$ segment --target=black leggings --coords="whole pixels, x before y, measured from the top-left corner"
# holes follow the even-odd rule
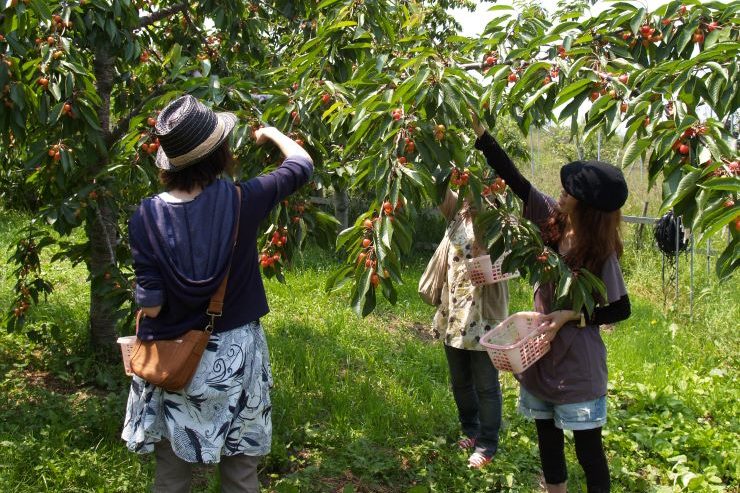
[[[577,458],[585,473],[587,482],[588,493],[608,493],[610,489],[609,469],[602,445],[601,427],[593,429],[574,431],[575,445]],[[567,473],[564,449],[564,436],[563,431],[555,426],[554,419],[536,419],[536,423],[541,464],[546,483],[551,484],[557,484],[564,483],[567,479]]]

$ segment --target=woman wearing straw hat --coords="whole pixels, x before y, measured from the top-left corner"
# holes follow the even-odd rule
[[[129,233],[136,279],[136,301],[145,314],[137,331],[141,340],[172,339],[191,329],[207,325],[206,310],[210,297],[228,274],[222,317],[218,318],[195,375],[182,391],[165,391],[135,376],[131,384],[122,436],[130,450],[140,453],[156,452],[155,492],[189,492],[192,463],[219,463],[222,491],[258,492],[257,466],[260,457],[269,453],[272,433],[270,390],[272,378],[266,339],[259,321],[269,310],[259,268],[256,241],[259,225],[277,203],[307,183],[313,171],[312,159],[302,147],[273,127],[261,128],[254,133],[257,146],[272,141],[286,157],[281,166],[271,173],[235,184],[219,175],[230,171],[232,160],[228,138],[236,122],[235,114],[215,113],[189,94],[173,101],[161,111],[155,129],[161,145],[156,158],[165,192],[143,200],[129,221]]]
[[[517,377],[520,382],[519,412],[535,420],[542,468],[548,493],[565,493],[567,474],[564,452],[564,429],[573,430],[577,458],[585,473],[589,493],[604,493],[610,490],[609,469],[602,442],[602,428],[606,422],[607,369],[605,348],[598,326],[628,319],[631,309],[619,262],[622,251],[619,229],[621,210],[629,191],[622,172],[614,166],[599,161],[577,161],[564,165],[559,172],[563,189],[559,201],[540,192],[524,178],[506,153],[480,123],[475,115],[471,113],[476,137],[475,147],[482,151],[488,163],[506,182],[525,205],[524,216],[539,226],[544,241],[561,255],[571,269],[585,268],[601,278],[606,288],[606,299],[596,307],[592,315],[571,310],[552,311],[555,287],[551,284],[537,286],[534,296],[535,310],[545,315],[540,320],[550,332],[551,350]]]

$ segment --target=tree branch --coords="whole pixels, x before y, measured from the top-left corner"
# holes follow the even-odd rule
[[[188,5],[186,2],[181,4],[177,4],[171,7],[166,8],[153,13],[151,15],[145,16],[140,17],[139,22],[139,28],[142,28],[152,24],[157,21],[168,17],[176,13],[184,11],[187,9]]]
[[[474,62],[476,63],[471,63],[463,64],[459,65],[459,67],[466,71],[473,70],[481,70],[485,68],[487,66],[482,62]]]
[[[116,127],[112,130],[110,139],[112,143],[116,141],[129,129],[130,120],[137,115],[148,102],[154,99],[162,94],[163,85],[160,85],[152,92],[132,109],[127,116],[118,121]]]

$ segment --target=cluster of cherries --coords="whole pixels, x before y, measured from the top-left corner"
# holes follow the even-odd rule
[[[306,208],[306,204],[303,202],[299,202],[292,205],[292,209],[297,213],[290,219],[294,223],[299,223],[302,216],[305,212]],[[287,201],[283,203],[287,206]]]
[[[260,264],[263,269],[272,268],[274,264],[280,262],[283,252],[288,240],[287,233],[287,228],[281,227],[273,232],[269,242],[265,246],[260,253]]]
[[[489,185],[484,187],[480,195],[486,196],[492,194],[497,194],[502,193],[506,190],[506,185],[505,180],[500,177],[496,177],[494,181]]]
[[[140,133],[140,137],[143,139],[147,139],[141,145],[141,149],[147,154],[153,154],[157,152],[160,145],[159,138],[154,135],[154,127],[156,126],[157,120],[153,117],[149,117],[147,120],[147,124],[149,127],[149,131]]]
[[[373,221],[369,219],[366,219],[363,224],[364,228],[364,237],[361,242],[363,250],[359,254],[357,260],[358,265],[364,264],[366,270],[376,268],[377,264],[375,249],[372,238],[373,225]],[[376,272],[371,273],[370,281],[373,287],[377,287],[380,282],[380,278]]]
[[[61,151],[66,149],[67,152],[71,152],[71,149],[67,149],[63,144],[54,144],[49,148],[48,153],[49,157],[51,157],[55,162],[61,160]]]
[[[685,156],[689,154],[690,150],[689,139],[693,139],[696,135],[704,135],[708,129],[704,126],[700,125],[696,127],[691,127],[685,130],[679,139],[676,140],[672,145],[672,149],[680,154]]]
[[[454,188],[463,187],[467,185],[469,180],[470,174],[469,170],[466,168],[461,171],[456,167],[451,171],[451,176],[450,183]]]

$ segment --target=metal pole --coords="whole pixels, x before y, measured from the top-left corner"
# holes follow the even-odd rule
[[[538,129],[537,138],[537,162],[542,162],[541,155],[541,129]]]
[[[662,271],[662,290],[664,297],[664,310],[666,307],[667,295],[665,275],[665,267],[666,255],[665,253],[661,251],[662,268],[661,273]]]
[[[531,177],[534,181],[535,168],[534,161],[534,143],[533,134],[534,133],[530,132],[529,136],[531,152]]]
[[[710,263],[710,252],[711,240],[709,237],[707,240],[706,256],[706,260],[707,276],[709,276],[711,271]]]
[[[680,224],[681,226],[680,218],[674,215],[674,219],[676,227],[675,257],[676,280],[675,281],[676,301],[678,304],[679,296],[679,248]]]
[[[690,237],[691,246],[690,259],[690,320],[693,324],[693,302],[694,280],[694,259],[695,249],[693,233]]]

